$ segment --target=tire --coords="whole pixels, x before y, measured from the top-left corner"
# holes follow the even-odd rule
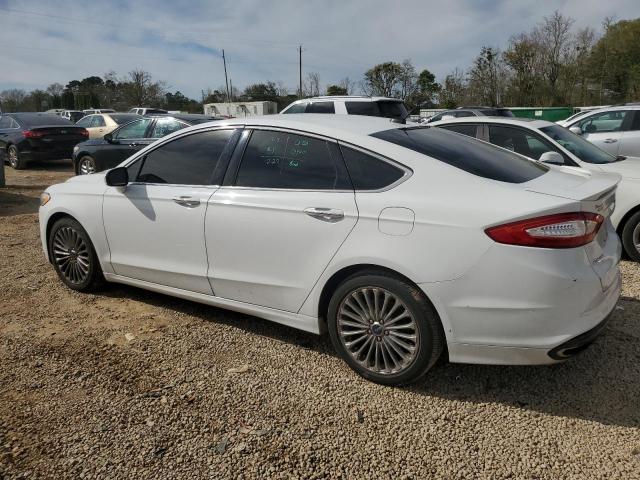
[[[17,170],[25,169],[27,164],[27,163],[24,159],[20,158],[20,154],[17,147],[14,145],[10,145],[7,150],[7,156],[9,163],[11,167]]]
[[[99,262],[90,238],[82,226],[74,219],[67,217],[56,221],[51,229],[48,240],[48,245],[51,261],[57,274],[64,284],[71,289],[83,292],[93,291],[102,286],[104,279]]]
[[[416,287],[400,279],[373,273],[364,273],[349,278],[339,285],[331,298],[328,309],[328,329],[334,348],[350,367],[367,380],[386,385],[400,385],[415,382],[425,375],[440,357],[444,347],[444,335],[438,315],[423,293]]]
[[[77,161],[76,168],[76,175],[85,175],[99,171],[97,163],[95,159],[89,155],[84,155]]]
[[[633,261],[640,262],[640,210],[630,217],[624,225],[621,236],[623,245],[625,252]]]

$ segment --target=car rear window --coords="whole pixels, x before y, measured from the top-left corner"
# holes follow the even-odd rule
[[[535,179],[548,171],[549,167],[537,162],[529,160],[492,145],[442,129],[429,127],[412,127],[414,128],[391,129],[372,134],[372,136],[418,152],[480,177],[511,183],[522,183]]]
[[[129,122],[138,118],[140,116],[136,114],[132,114],[124,113],[122,114],[110,114],[111,119],[112,119],[119,125],[121,125]]]
[[[55,114],[45,114],[47,113],[39,114],[35,113],[33,114],[14,114],[14,117],[21,123],[25,126],[32,127],[54,125],[73,125],[68,119],[59,116]]]

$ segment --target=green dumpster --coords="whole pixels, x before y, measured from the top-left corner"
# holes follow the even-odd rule
[[[570,107],[509,107],[509,111],[510,109],[516,117],[538,119],[554,122],[568,118],[573,113],[573,109]]]

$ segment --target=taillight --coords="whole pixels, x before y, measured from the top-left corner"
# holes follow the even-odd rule
[[[89,133],[87,129],[83,128],[79,129],[79,134],[84,137],[89,138]]]
[[[26,138],[40,138],[44,135],[44,131],[40,131],[24,130],[22,133],[25,139]]]
[[[485,233],[496,242],[505,244],[546,248],[573,248],[588,244],[595,238],[601,225],[604,221],[604,217],[598,214],[583,212],[576,212],[551,215],[523,220],[486,229]]]

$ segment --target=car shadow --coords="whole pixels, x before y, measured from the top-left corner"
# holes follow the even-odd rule
[[[443,398],[447,400],[477,404],[500,403],[522,410],[570,418],[594,421],[605,424],[633,427],[640,427],[640,409],[637,404],[640,393],[640,325],[636,320],[640,314],[640,301],[630,297],[622,297],[603,334],[585,351],[576,357],[560,364],[539,366],[506,366],[453,364],[442,358],[421,383],[400,388],[419,396]],[[99,294],[109,297],[127,298],[174,310],[203,320],[232,326],[250,334],[271,338],[329,355],[336,356],[328,336],[318,336],[254,317],[127,286],[113,284]]]
[[[0,191],[0,217],[6,217],[15,215],[30,214],[37,213],[39,208],[39,199],[35,197],[12,192],[7,188],[2,188]]]

